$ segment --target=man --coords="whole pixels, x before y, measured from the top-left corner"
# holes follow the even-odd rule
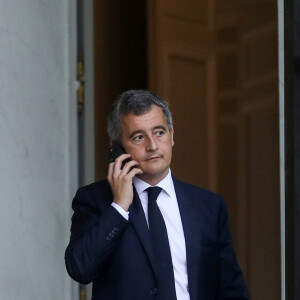
[[[108,131],[111,141],[118,141],[128,154],[122,154],[113,162],[109,164],[107,179],[79,189],[76,194],[72,205],[74,212],[72,219],[71,238],[65,256],[67,270],[73,279],[84,284],[93,283],[93,300],[144,300],[148,299],[173,300],[249,299],[248,292],[240,269],[236,260],[230,233],[228,216],[224,202],[221,197],[206,190],[181,182],[173,177],[170,170],[174,133],[171,114],[168,107],[168,103],[155,94],[141,90],[132,90],[121,94],[115,103],[108,119]]]

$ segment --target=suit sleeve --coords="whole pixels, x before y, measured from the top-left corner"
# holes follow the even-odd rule
[[[87,284],[93,281],[96,277],[101,276],[107,262],[120,242],[120,237],[129,223],[115,208],[110,205],[104,207],[96,206],[94,202],[101,199],[94,199],[84,188],[78,190],[73,200],[72,205],[74,212],[72,217],[71,234],[70,241],[65,253],[65,261],[67,270],[70,276],[75,280],[83,284]]]
[[[221,199],[221,203],[220,210],[218,226],[219,234],[219,295],[218,299],[227,300],[249,300],[250,298],[248,290],[245,282],[243,276],[242,272],[236,258],[235,252],[233,247],[228,214],[225,203],[223,199]]]

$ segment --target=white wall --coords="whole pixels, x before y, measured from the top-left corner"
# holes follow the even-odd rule
[[[64,251],[69,237],[70,215],[70,202],[77,186],[77,149],[76,138],[77,134],[75,94],[75,44],[76,15],[75,0],[0,0],[0,299],[17,300],[21,299],[30,300],[76,299],[76,285],[69,279],[64,266]]]

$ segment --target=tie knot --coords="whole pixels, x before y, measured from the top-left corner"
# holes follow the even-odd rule
[[[162,189],[162,188],[156,186],[154,187],[150,187],[145,190],[148,192],[148,201],[156,201],[158,196],[160,193]]]

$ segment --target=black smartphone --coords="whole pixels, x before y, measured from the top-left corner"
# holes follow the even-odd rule
[[[110,162],[114,162],[116,159],[116,158],[125,153],[126,153],[124,149],[120,143],[116,141],[112,141],[112,145],[110,147]],[[131,160],[129,159],[127,159],[122,162],[121,170],[122,168],[123,170],[124,165]]]

